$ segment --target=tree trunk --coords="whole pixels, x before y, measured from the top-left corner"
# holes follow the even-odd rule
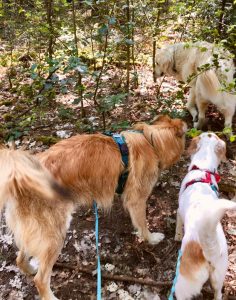
[[[53,20],[52,22],[53,14],[53,0],[45,0],[45,3],[47,15],[47,22],[49,29],[48,49],[48,55],[50,59],[52,59],[53,53]]]
[[[222,35],[224,30],[223,26],[224,28],[224,22],[223,20],[225,12],[226,2],[228,0],[222,0],[221,5],[221,12],[219,18],[218,29],[218,33],[221,38]]]
[[[72,8],[73,26],[73,32],[74,36],[75,52],[77,58],[78,56],[78,39],[77,34],[76,17],[75,4],[74,0],[72,0]],[[85,117],[85,113],[83,99],[83,91],[82,78],[82,74],[78,71],[77,70],[78,74],[78,78],[77,85],[76,85],[78,89],[78,94],[80,99],[81,109],[81,117]]]
[[[153,79],[155,83],[157,80],[155,72],[155,64],[156,50],[156,41],[154,36],[153,39],[153,52],[152,59],[153,73]]]
[[[133,26],[135,19],[135,13],[134,6],[134,2],[135,1],[131,0],[132,9],[131,18],[132,24],[131,37],[132,41],[131,52],[131,56],[133,65],[134,77],[135,86],[138,87],[138,75],[135,64],[135,60],[134,45],[134,24]]]
[[[127,96],[127,100],[129,99],[130,83],[130,42],[131,38],[130,29],[130,1],[128,0],[126,2],[126,10],[127,28],[127,43],[126,41],[127,47],[127,66],[126,85],[126,91],[128,95]]]

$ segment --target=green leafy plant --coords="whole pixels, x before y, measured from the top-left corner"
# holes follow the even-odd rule
[[[187,131],[186,135],[189,137],[194,138],[198,136],[202,133],[202,131],[195,128],[191,128],[191,129]]]

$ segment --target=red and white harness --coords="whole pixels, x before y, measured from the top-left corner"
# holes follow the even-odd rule
[[[194,165],[190,171],[195,170],[199,170],[204,171],[206,176],[202,178],[198,179],[194,179],[186,183],[184,191],[187,187],[188,187],[195,183],[202,182],[200,183],[205,183],[209,184],[213,191],[215,191],[218,197],[218,188],[213,182],[211,176],[214,176],[217,184],[220,180],[220,175],[216,172],[212,172],[208,170],[202,170],[195,165]]]

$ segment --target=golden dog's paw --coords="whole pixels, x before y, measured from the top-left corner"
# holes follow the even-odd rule
[[[157,244],[162,241],[165,237],[165,235],[161,233],[155,232],[154,233],[150,233],[148,238],[148,242],[151,244]]]

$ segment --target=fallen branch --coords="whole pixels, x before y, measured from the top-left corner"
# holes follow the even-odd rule
[[[134,283],[138,284],[143,285],[158,287],[163,287],[170,288],[172,284],[172,281],[156,281],[133,277],[120,275],[114,275],[103,273],[102,274],[102,278],[106,280],[114,281],[118,281]],[[53,267],[59,268],[63,268],[87,274],[93,277],[94,277],[94,270],[89,269],[76,266],[72,266],[67,264],[61,263],[56,263]],[[214,295],[213,291],[206,287],[202,288],[202,292],[209,295]],[[230,300],[236,299],[235,296],[228,296]]]
[[[154,286],[161,287],[170,287],[172,283],[172,281],[161,281],[163,282],[150,280],[145,279],[122,275],[114,275],[103,273],[102,274],[102,278],[106,280],[117,281],[127,282],[134,283],[142,285]],[[94,271],[87,269],[62,263],[56,263],[54,266],[58,268],[65,268],[71,270],[75,270],[79,272],[88,274],[92,276],[94,276]]]

